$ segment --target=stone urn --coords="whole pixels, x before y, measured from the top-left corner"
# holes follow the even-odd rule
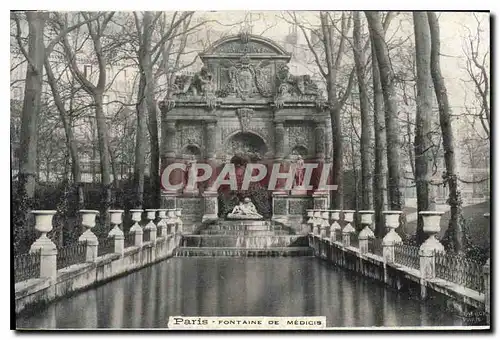
[[[420,249],[423,253],[431,251],[444,251],[444,246],[437,240],[436,235],[440,232],[441,228],[440,223],[442,215],[446,212],[440,211],[422,211],[418,213],[422,217],[424,226],[423,227],[423,232],[429,235],[429,236],[426,240],[421,246]]]
[[[80,210],[79,212],[81,213],[82,217],[82,224],[85,228],[90,229],[92,229],[96,224],[96,217],[99,213],[99,211],[97,210]]]
[[[429,234],[433,235],[438,234],[441,228],[440,225],[441,216],[445,213],[441,211],[422,211],[418,213],[420,214],[418,215],[422,216],[424,226],[423,227],[423,232]]]
[[[141,209],[131,209],[130,212],[132,215],[131,217],[132,221],[136,222],[137,223],[141,221],[142,217],[143,210]]]
[[[359,235],[359,239],[361,239],[374,238],[375,236],[373,232],[373,217],[375,213],[373,210],[361,210],[363,211],[359,211],[359,212],[361,219],[361,223],[364,227],[360,233]]]
[[[41,233],[43,237],[44,236],[53,229],[52,221],[54,216],[57,212],[56,210],[34,210],[30,212],[33,214],[35,218],[35,229]]]
[[[387,228],[392,229],[397,229],[399,226],[400,222],[400,217],[403,212],[401,211],[397,211],[393,210],[395,211],[384,211],[381,213],[385,216],[386,226]]]
[[[118,227],[122,224],[123,220],[123,216],[124,210],[109,210],[110,216],[110,221],[113,226],[113,227],[109,233],[108,232],[108,237],[115,237],[120,236],[118,237],[123,238],[123,231]]]
[[[56,251],[56,245],[47,237],[47,233],[51,231],[53,227],[52,225],[53,217],[57,211],[53,210],[35,210],[30,212],[35,216],[35,229],[41,233],[41,236],[32,244],[30,248],[30,252],[37,251],[41,249],[48,249],[52,251]]]
[[[353,222],[354,218],[354,213],[357,211],[353,210],[343,210],[344,217],[344,221],[348,223],[349,224]]]
[[[386,224],[386,228],[389,229],[388,233],[384,236],[383,241],[383,245],[393,245],[394,243],[398,243],[402,241],[401,237],[394,231],[399,227],[400,223],[399,224],[400,217],[403,212],[401,211],[384,211],[382,212],[385,217]]]
[[[121,225],[123,220],[123,216],[124,210],[109,210],[110,216],[110,221],[112,225],[117,226]]]

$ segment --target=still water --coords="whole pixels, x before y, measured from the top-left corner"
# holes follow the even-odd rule
[[[166,328],[169,316],[179,315],[188,316],[327,316],[327,327],[398,326],[448,326],[460,324],[458,319],[445,311],[444,307],[411,299],[407,295],[388,289],[379,283],[335,267],[312,257],[278,258],[185,257],[171,259],[141,270],[91,290],[71,296],[31,315],[18,318],[17,328]]]

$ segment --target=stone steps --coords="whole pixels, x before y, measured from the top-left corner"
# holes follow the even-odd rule
[[[218,235],[223,236],[264,236],[285,235],[289,235],[289,232],[285,230],[228,230],[216,230],[207,229],[199,231],[199,235],[210,236],[214,236]]]
[[[281,235],[259,236],[224,235],[184,235],[182,241],[182,247],[227,247],[250,248],[263,249],[281,247],[308,246],[308,238],[300,235]]]
[[[179,257],[206,256],[220,256],[243,257],[270,257],[293,256],[313,256],[312,248],[306,247],[278,247],[266,249],[252,248],[226,247],[181,247],[176,250],[176,252],[174,256]]]

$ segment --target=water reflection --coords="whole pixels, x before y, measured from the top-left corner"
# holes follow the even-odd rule
[[[409,298],[405,295],[388,289],[379,283],[345,271],[313,258],[199,258],[175,258],[141,270],[92,290],[75,295],[51,305],[33,315],[20,317],[17,322],[20,328],[166,328],[170,315],[209,316],[327,316],[328,326],[336,327],[349,326],[407,326],[460,325],[459,321],[438,305],[432,306]]]

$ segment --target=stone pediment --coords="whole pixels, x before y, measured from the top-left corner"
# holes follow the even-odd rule
[[[286,101],[292,101],[320,102],[320,95],[318,88],[309,75],[292,75],[289,71],[288,64],[292,55],[272,40],[264,37],[241,33],[241,34],[220,39],[205,51],[199,55],[204,65],[199,72],[193,75],[180,75],[176,77],[170,93],[171,97],[166,101],[171,103],[175,101],[190,102],[200,100],[207,103],[209,108],[213,108],[226,100],[246,102],[260,100],[273,103],[278,108],[282,107]]]
[[[216,58],[238,58],[244,55],[250,55],[257,59],[266,58],[273,58],[282,59],[285,63],[289,62],[291,55],[282,47],[273,41],[265,37],[242,33],[240,34],[223,38],[217,41],[209,48],[204,52],[200,54],[200,58],[205,62],[209,59]]]

